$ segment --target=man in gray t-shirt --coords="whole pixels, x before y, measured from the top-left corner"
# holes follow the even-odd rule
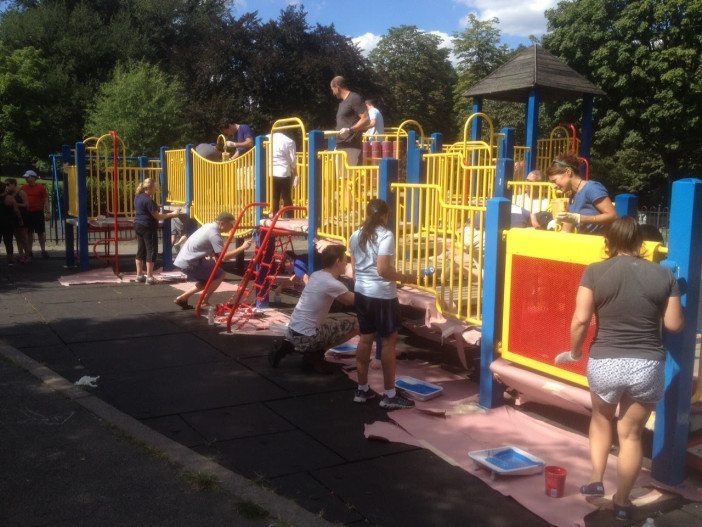
[[[336,149],[346,151],[349,165],[354,166],[359,164],[362,144],[362,134],[367,128],[370,122],[365,104],[362,97],[348,88],[348,83],[344,77],[338,76],[332,79],[330,86],[335,97],[341,100],[336,114],[336,128],[339,132],[337,140]]]
[[[224,245],[222,234],[231,230],[234,226],[234,216],[229,213],[221,213],[214,222],[203,225],[188,238],[174,261],[174,265],[186,274],[188,280],[195,281],[194,285],[176,298],[175,303],[183,309],[193,309],[188,303],[190,296],[204,289],[206,282],[213,273],[216,263],[216,257],[222,252]],[[209,296],[217,289],[223,280],[224,274],[221,269],[217,269],[209,289],[205,294],[202,305],[208,305]],[[223,260],[230,260],[251,246],[252,240],[248,239],[239,247],[225,254]]]

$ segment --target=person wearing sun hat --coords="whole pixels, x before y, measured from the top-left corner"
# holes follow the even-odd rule
[[[32,247],[34,240],[34,235],[36,234],[40,245],[42,257],[45,259],[49,258],[46,248],[45,222],[49,204],[48,193],[44,185],[37,182],[38,176],[36,172],[32,170],[27,170],[23,176],[27,182],[21,188],[26,195],[28,200],[27,207],[27,222],[28,236],[27,243],[29,247],[29,256],[32,257]]]

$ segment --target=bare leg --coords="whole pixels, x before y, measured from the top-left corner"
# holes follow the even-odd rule
[[[395,350],[397,338],[397,331],[385,337],[382,338],[382,349],[381,360],[383,372],[384,386],[385,390],[393,390],[395,386],[396,358]]]
[[[202,305],[209,305],[209,299],[212,293],[215,292],[224,279],[223,273],[222,276],[213,280],[207,293],[204,294]],[[203,286],[201,289],[205,287]]]
[[[40,246],[42,252],[46,252],[46,233],[40,233],[42,234],[38,234],[38,238]]]
[[[135,259],[136,269],[136,273],[137,277],[143,275],[144,262],[143,260]]]
[[[146,271],[147,277],[153,277],[154,263],[153,261],[146,261]]]
[[[193,295],[200,291],[204,288],[204,284],[201,282],[197,282],[194,286],[187,290],[175,299],[177,302],[186,301]]]
[[[357,369],[358,385],[366,385],[368,382],[368,371],[373,341],[375,340],[375,333],[370,334],[364,334],[360,335],[360,339],[357,348],[356,360],[357,364]]]
[[[616,406],[606,403],[595,394],[591,394],[593,410],[589,430],[589,438],[590,452],[592,467],[591,482],[602,482],[612,442],[612,419],[616,410]]]
[[[613,499],[618,505],[626,505],[630,503],[629,496],[641,468],[643,453],[641,436],[647,420],[653,408],[653,405],[645,405],[629,399],[621,401],[621,412],[617,427],[620,446],[617,469],[617,492]]]

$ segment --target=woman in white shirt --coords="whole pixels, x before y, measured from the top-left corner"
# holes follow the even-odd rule
[[[360,339],[357,351],[357,364],[358,388],[355,393],[354,402],[363,403],[377,395],[368,386],[368,371],[372,346],[377,334],[382,338],[382,352],[381,359],[384,382],[384,394],[380,403],[381,407],[389,409],[409,408],[415,405],[412,401],[396,393],[395,386],[395,350],[399,320],[399,306],[395,282],[411,282],[415,277],[397,272],[394,266],[395,248],[395,239],[393,233],[387,229],[389,209],[387,203],[378,199],[370,200],[367,207],[365,220],[362,226],[351,235],[349,243],[355,280],[355,304],[360,331]]]

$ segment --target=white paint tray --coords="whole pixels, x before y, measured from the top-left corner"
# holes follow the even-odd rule
[[[395,384],[396,388],[414,399],[425,401],[438,396],[443,392],[443,387],[439,386],[435,384],[408,376],[401,376],[396,377]]]
[[[545,465],[545,462],[539,458],[525,451],[513,446],[506,446],[498,448],[474,451],[468,453],[469,457],[477,463],[491,471],[494,479],[495,474],[504,475],[525,475],[538,474],[542,472]]]

